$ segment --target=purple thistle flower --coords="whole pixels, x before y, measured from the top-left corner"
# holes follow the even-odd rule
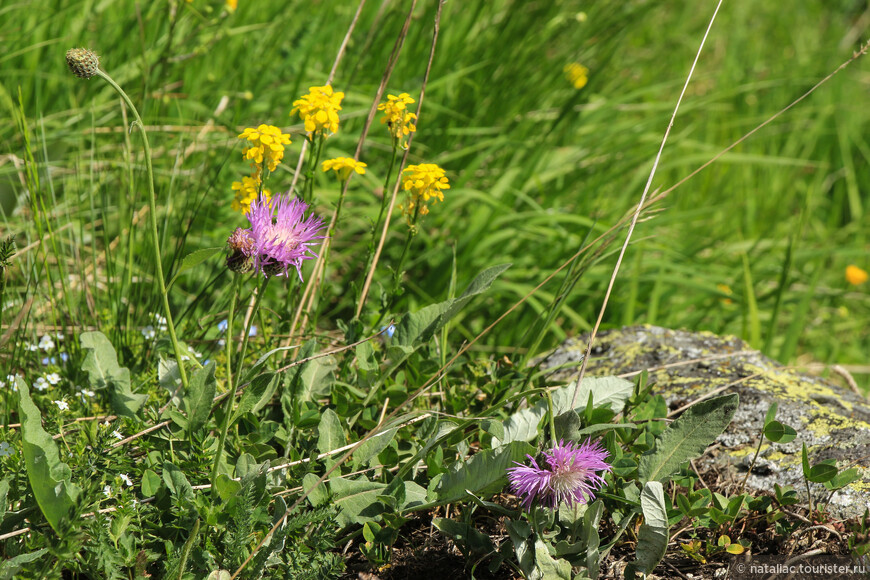
[[[267,200],[261,197],[252,203],[249,211],[246,215],[251,225],[250,229],[235,231],[229,242],[231,247],[238,256],[237,261],[242,257],[253,258],[253,266],[265,276],[286,276],[290,267],[295,267],[301,281],[301,262],[318,256],[308,247],[327,236],[319,234],[324,226],[323,221],[312,214],[304,218],[309,205],[297,198],[284,193]]]
[[[555,508],[563,501],[570,507],[576,504],[585,504],[594,499],[594,492],[603,486],[605,480],[596,471],[608,472],[613,468],[604,461],[608,456],[608,452],[597,442],[588,439],[582,444],[558,442],[550,452],[544,452],[546,466],[542,469],[532,456],[527,456],[534,467],[530,467],[515,462],[518,467],[508,468],[508,476],[513,492],[522,498],[524,507],[530,511],[533,502],[537,497],[542,505]]]

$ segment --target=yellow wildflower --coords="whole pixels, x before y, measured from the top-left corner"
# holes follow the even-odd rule
[[[243,150],[243,158],[252,160],[258,165],[262,165],[264,158],[268,160],[267,164],[270,171],[274,171],[284,156],[284,145],[289,145],[291,142],[289,134],[283,134],[279,128],[274,126],[262,124],[256,128],[247,128],[237,137],[248,140],[252,145]]]
[[[232,207],[235,211],[239,211],[246,215],[250,209],[250,205],[257,199],[261,180],[257,170],[249,177],[243,177],[242,182],[233,182],[231,187],[235,192],[235,198],[232,203]],[[263,195],[267,201],[271,198],[270,190],[264,190]]]
[[[728,298],[722,298],[722,304],[729,305],[733,303],[732,299],[729,297],[733,295],[732,289],[728,285],[719,283],[721,284],[717,284],[717,289],[722,293],[728,296]]]
[[[330,85],[319,87],[309,87],[310,93],[293,102],[294,107],[291,111],[291,116],[298,113],[304,123],[306,132],[317,133],[326,136],[337,132],[339,121],[338,112],[342,109],[340,105],[344,96],[344,92],[334,92]]]
[[[854,265],[850,265],[846,267],[845,276],[848,283],[856,286],[865,283],[870,277],[866,271],[859,267]]]
[[[331,170],[335,171],[340,182],[343,182],[348,180],[353,171],[361,175],[365,174],[365,168],[367,164],[354,160],[356,159],[345,157],[338,157],[338,158],[327,160],[322,163],[323,172],[327,172]]]
[[[409,218],[414,215],[416,204],[420,204],[418,212],[420,216],[428,214],[428,208],[426,204],[430,201],[434,202],[443,201],[442,190],[449,189],[450,185],[443,169],[435,164],[409,165],[403,172],[403,188],[409,195],[409,201],[403,206],[403,211]]]
[[[563,71],[568,81],[573,85],[575,89],[582,89],[587,84],[589,69],[575,62],[576,63],[570,63],[564,67]]]
[[[412,104],[416,101],[410,97],[408,93],[402,93],[397,97],[393,95],[388,95],[388,101],[378,105],[378,110],[383,111],[385,116],[381,119],[381,124],[387,124],[391,135],[401,147],[405,148],[405,138],[411,133],[416,131],[416,125],[417,115],[407,111],[407,105]]]
[[[229,12],[233,12],[237,10],[238,0],[226,0],[225,4]]]

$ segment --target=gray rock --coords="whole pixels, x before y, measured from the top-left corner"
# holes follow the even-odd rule
[[[740,405],[731,424],[696,464],[700,467],[715,468],[732,481],[734,493],[742,481],[756,449],[766,413],[774,401],[778,404],[777,420],[794,428],[799,436],[789,444],[762,443],[760,456],[747,482],[748,491],[772,491],[774,483],[793,486],[805,503],[806,489],[801,467],[801,444],[807,444],[811,464],[834,457],[840,470],[858,467],[862,478],[833,495],[827,510],[833,517],[844,518],[860,516],[870,507],[870,405],[866,399],[825,379],[791,370],[766,357],[735,337],[722,337],[706,332],[693,333],[650,326],[642,326],[602,332],[596,338],[586,376],[618,375],[629,378],[647,369],[654,392],[664,395],[672,411],[710,394],[737,392],[740,396]],[[567,341],[543,361],[542,368],[553,369],[551,381],[568,381],[576,378],[587,339],[583,336]],[[810,483],[814,502],[824,503],[831,494],[822,484]]]

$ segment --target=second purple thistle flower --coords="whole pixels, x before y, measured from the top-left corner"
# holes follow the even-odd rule
[[[594,493],[604,485],[604,478],[596,472],[609,472],[612,468],[605,460],[609,455],[599,442],[586,441],[581,444],[571,442],[565,443],[561,440],[548,452],[544,451],[544,467],[539,466],[533,457],[527,456],[533,466],[528,466],[517,463],[517,467],[508,468],[508,476],[513,492],[521,498],[524,507],[529,511],[536,498],[541,505],[556,509],[563,501],[570,507],[576,504],[585,504],[594,499]]]
[[[246,215],[251,225],[249,229],[237,229],[230,238],[229,243],[234,250],[253,260],[253,266],[265,276],[286,276],[291,267],[295,267],[301,281],[301,266],[303,261],[317,257],[310,247],[327,236],[321,233],[325,225],[321,219],[312,214],[305,218],[308,205],[298,198],[287,194],[281,194],[268,199],[261,197],[252,203],[250,210]]]

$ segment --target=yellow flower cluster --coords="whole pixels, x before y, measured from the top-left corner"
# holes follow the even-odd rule
[[[343,183],[348,180],[353,171],[361,175],[365,174],[365,168],[367,164],[348,157],[338,157],[338,158],[327,160],[322,163],[322,168],[325,173],[331,170],[335,171],[339,181]]]
[[[416,131],[416,125],[417,115],[407,111],[407,105],[415,103],[408,93],[401,93],[398,97],[393,95],[388,95],[388,101],[378,105],[378,110],[384,112],[384,116],[381,120],[381,124],[387,124],[390,132],[394,139],[396,144],[403,148],[406,148],[405,138],[411,133]]]
[[[570,63],[564,67],[563,71],[568,81],[573,85],[575,89],[582,89],[587,84],[589,69],[575,62],[576,63]]]
[[[290,116],[298,113],[304,124],[306,132],[328,136],[337,132],[339,121],[338,113],[341,109],[341,102],[344,97],[344,92],[334,92],[330,84],[320,87],[309,87],[310,93],[293,102],[294,107],[291,111]]]
[[[845,272],[846,279],[849,284],[857,286],[867,282],[870,277],[870,273],[855,265],[848,265]]]
[[[443,169],[435,164],[409,165],[403,172],[403,188],[408,194],[408,202],[403,206],[403,211],[410,221],[415,214],[415,207],[419,202],[420,206],[416,213],[422,216],[428,214],[428,208],[426,204],[431,201],[435,203],[444,199],[442,191],[450,188],[448,180]]]
[[[256,128],[247,128],[238,137],[248,141],[252,144],[243,150],[243,158],[252,160],[260,167],[266,159],[269,171],[274,171],[284,156],[284,146],[291,143],[289,134],[283,134],[279,128],[274,126],[262,124]]]
[[[235,197],[231,205],[234,210],[247,215],[251,205],[257,198],[261,181],[258,169],[249,177],[243,177],[241,182],[233,182],[232,189],[236,192]],[[263,195],[266,200],[270,200],[271,194],[268,189],[264,189]]]

